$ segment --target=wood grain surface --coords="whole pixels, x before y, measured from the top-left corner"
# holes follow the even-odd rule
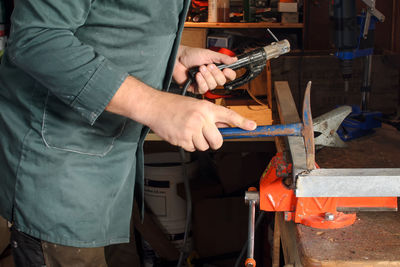
[[[297,238],[299,251],[302,263],[305,266],[400,266],[400,212],[359,212],[356,223],[346,228],[333,230],[314,229],[303,225],[297,225]],[[348,142],[348,148],[324,148],[317,153],[317,163],[323,168],[400,168],[400,132],[389,126],[384,126],[371,135]]]

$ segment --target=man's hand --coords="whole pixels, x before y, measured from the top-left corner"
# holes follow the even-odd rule
[[[237,61],[237,57],[232,57],[206,49],[189,47],[185,46],[180,46],[176,62],[173,73],[174,80],[179,84],[183,84],[188,78],[188,70],[193,67],[199,67],[199,71],[196,76],[196,80],[197,86],[192,84],[188,91],[190,91],[203,94],[209,90],[215,89],[216,86],[225,84],[227,80],[234,80],[236,76],[236,72],[230,69],[219,70],[215,64],[231,64]]]
[[[150,128],[159,136],[170,143],[181,147],[188,151],[193,151],[197,150],[204,151],[209,148],[216,149],[221,147],[223,143],[223,139],[217,127],[222,127],[230,125],[248,130],[254,130],[256,123],[244,118],[235,112],[222,106],[217,105],[205,100],[199,100],[192,98],[160,92],[154,99],[154,105],[158,107],[152,115],[149,124]]]
[[[203,151],[209,148],[217,149],[222,146],[223,140],[218,128],[229,125],[247,130],[254,130],[256,127],[256,123],[243,117],[231,110],[204,100],[199,100],[194,98],[177,95],[156,90],[146,85],[133,77],[128,77],[121,86],[112,99],[106,109],[108,111],[125,116],[148,126],[161,138],[174,145],[179,146],[188,151],[200,150]]]

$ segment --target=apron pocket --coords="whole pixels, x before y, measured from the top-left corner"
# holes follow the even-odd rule
[[[115,139],[123,133],[127,118],[114,114],[106,112],[102,113],[92,126],[84,120],[82,116],[61,101],[55,96],[49,93],[44,107],[41,134],[46,146],[52,148],[82,154],[98,156],[105,156],[113,147]]]

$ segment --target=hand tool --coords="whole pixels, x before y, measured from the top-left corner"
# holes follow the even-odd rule
[[[280,55],[288,53],[290,50],[290,44],[287,39],[272,43],[264,47],[255,49],[249,52],[239,55],[238,60],[234,63],[229,65],[221,64],[216,66],[222,70],[226,68],[229,68],[234,70],[244,68],[246,69],[246,72],[241,76],[232,81],[225,84],[224,87],[227,90],[232,90],[250,81],[258,76],[264,68],[268,60],[279,57]],[[187,89],[192,82],[195,81],[195,75],[199,72],[198,67],[194,67],[189,70],[189,78],[185,84],[183,90],[183,95],[185,94]]]
[[[221,128],[219,129],[224,139],[245,138],[265,137],[286,136],[303,136],[305,144],[306,150],[307,164],[307,168],[310,170],[314,169],[315,153],[314,134],[311,110],[310,102],[311,80],[307,85],[304,98],[303,107],[302,117],[303,121],[302,123],[298,123],[282,125],[276,125],[258,126],[255,130],[251,131],[247,131],[239,128]]]
[[[344,119],[351,113],[352,109],[350,106],[341,106],[320,116],[313,120],[314,135],[315,137],[314,142],[316,147],[321,147],[325,146],[332,147],[346,147],[346,143],[342,141],[338,133],[339,128]],[[219,129],[225,140],[226,139],[234,139],[262,137],[278,136],[298,136],[301,131],[301,125],[297,122],[296,124],[278,125],[258,126],[254,131],[246,131],[239,128],[223,128]],[[278,127],[282,129],[282,131],[277,131]]]

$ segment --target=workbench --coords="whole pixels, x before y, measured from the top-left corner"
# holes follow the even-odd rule
[[[316,229],[284,220],[283,213],[276,213],[274,235],[273,258],[273,266],[279,267],[280,244],[281,244],[284,257],[283,261],[290,266],[400,266],[400,212],[358,212],[357,221],[351,226],[342,229],[328,230]],[[326,147],[316,153],[316,161],[321,168],[400,168],[400,133],[391,126],[384,125],[373,134],[348,142],[348,148],[330,148]],[[280,115],[290,120],[298,119],[293,113],[294,102],[290,98],[290,89],[286,83],[279,82],[274,84],[277,98],[285,96],[285,102],[280,98],[280,103],[286,103],[290,107],[280,108]],[[277,139],[276,143],[278,151],[285,149],[285,142]]]

